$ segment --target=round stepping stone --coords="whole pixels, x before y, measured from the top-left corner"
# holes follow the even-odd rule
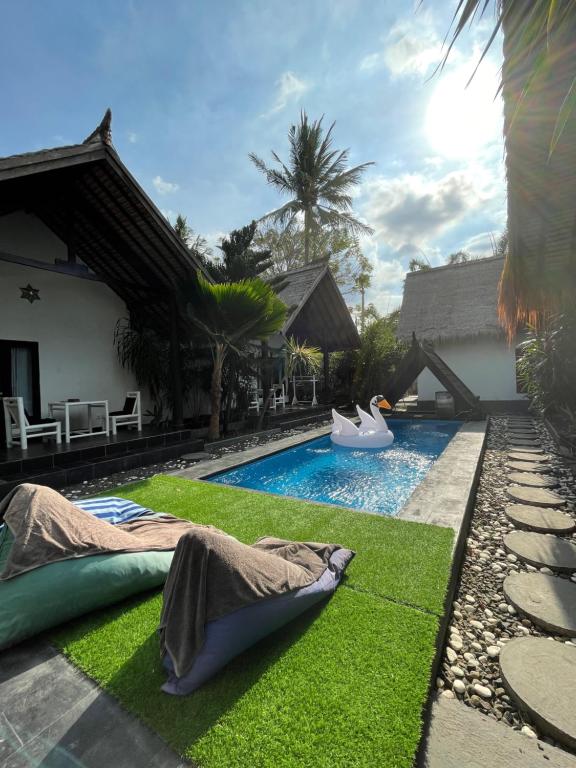
[[[526,455],[530,454],[537,455],[544,455],[544,450],[539,447],[515,446],[516,447],[511,447],[510,452],[513,453],[521,453]],[[533,460],[531,457],[529,460]]]
[[[576,648],[544,638],[526,637],[511,641],[504,646],[500,654],[500,668],[505,685],[522,710],[526,712],[539,731],[572,749],[576,749],[576,713],[574,683],[576,679]]]
[[[538,440],[527,439],[517,438],[512,438],[509,443],[514,446],[533,447],[541,447],[541,442]]]
[[[527,486],[535,488],[547,488],[556,486],[559,483],[552,477],[548,477],[528,472],[520,472],[514,471],[509,474],[509,481],[523,486]]]
[[[528,473],[532,472],[539,473],[544,473],[549,469],[541,461],[540,463],[521,460],[517,461],[508,461],[506,465],[508,469],[515,470],[513,471]]]
[[[542,533],[537,533],[521,531],[513,531],[505,535],[503,542],[508,551],[516,555],[526,562],[536,567],[546,566],[560,572],[571,572],[576,571],[576,546],[569,541],[555,536],[549,536]]]
[[[533,488],[513,486],[508,486],[506,490],[508,497],[517,502],[524,503],[535,506],[546,507],[552,507],[564,505],[566,503],[564,499],[553,491],[541,488]]]
[[[551,632],[576,638],[576,584],[566,579],[539,573],[520,573],[510,575],[503,581],[503,590],[507,600],[519,611],[523,613],[536,624]]]
[[[560,535],[571,533],[576,529],[576,522],[568,515],[560,510],[537,507],[519,504],[507,505],[505,511],[506,516],[513,524],[519,528],[527,528],[542,533],[554,533]]]
[[[541,454],[519,451],[512,451],[508,453],[508,458],[514,461],[519,462],[544,462],[548,461],[548,456]]]

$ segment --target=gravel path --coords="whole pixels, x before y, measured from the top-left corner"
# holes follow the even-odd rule
[[[504,507],[510,503],[505,491],[508,485],[507,454],[510,450],[505,417],[490,419],[486,450],[461,575],[460,584],[453,607],[441,673],[436,685],[445,697],[454,698],[532,737],[538,737],[537,729],[523,717],[503,687],[498,659],[501,648],[513,638],[529,635],[548,637],[576,646],[576,640],[548,634],[529,620],[518,615],[515,609],[506,602],[502,587],[506,575],[515,572],[537,572],[538,568],[522,563],[515,555],[506,553],[502,543],[503,535],[515,529],[504,513]],[[549,465],[560,482],[556,490],[568,502],[565,511],[572,517],[576,517],[576,486],[571,469],[564,460],[554,455],[555,445],[544,426],[535,419],[541,434],[542,447],[551,457]],[[540,572],[550,574],[552,570],[543,567]],[[576,542],[576,533],[568,537]]]
[[[182,458],[176,458],[169,461],[150,465],[113,474],[102,478],[64,487],[58,489],[64,496],[70,499],[79,499],[83,497],[102,493],[125,484],[145,479],[155,475],[187,468],[196,465],[198,460],[186,460]],[[249,435],[233,446],[224,447],[217,449],[212,448],[209,457],[220,457],[262,444],[269,443],[322,426],[322,422],[316,421],[294,429],[282,431],[276,434],[259,437]],[[330,416],[325,423],[327,427],[331,421]]]

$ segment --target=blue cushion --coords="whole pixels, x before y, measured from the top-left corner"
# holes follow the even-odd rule
[[[201,686],[233,658],[260,640],[291,621],[322,600],[332,595],[339,583],[348,564],[355,554],[350,550],[340,548],[331,555],[329,565],[320,578],[308,586],[280,596],[263,600],[235,611],[219,619],[207,623],[205,629],[205,641],[188,673],[179,678],[175,674],[171,656],[166,652],[163,662],[169,674],[168,679],[161,688],[164,692],[176,695],[187,695]]]

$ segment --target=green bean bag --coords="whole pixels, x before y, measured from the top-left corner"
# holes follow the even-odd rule
[[[0,581],[0,650],[5,648],[52,627],[89,612],[122,600],[134,594],[164,585],[173,557],[173,551],[99,555],[63,561],[43,566],[5,581]],[[13,540],[9,527],[4,525],[0,530],[0,574],[4,569]]]

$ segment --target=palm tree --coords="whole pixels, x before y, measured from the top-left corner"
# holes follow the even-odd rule
[[[205,238],[199,234],[196,234],[192,228],[188,225],[186,217],[179,213],[173,226],[174,230],[190,251],[194,252],[209,273],[212,266],[212,250],[209,246]]]
[[[286,375],[289,380],[297,373],[302,374],[314,374],[319,371],[322,363],[322,353],[319,348],[308,345],[306,341],[299,343],[295,337],[291,336],[286,339],[285,347],[286,363]]]
[[[309,123],[306,113],[302,111],[299,125],[292,125],[289,131],[290,159],[286,165],[273,150],[272,157],[280,168],[271,168],[253,152],[249,156],[254,165],[266,176],[267,181],[281,193],[289,195],[291,199],[279,208],[264,216],[262,220],[271,219],[282,224],[289,224],[302,214],[304,218],[304,258],[306,263],[310,261],[311,242],[316,232],[322,228],[339,228],[355,234],[372,234],[373,230],[353,216],[351,191],[360,181],[362,175],[371,162],[348,168],[348,150],[332,150],[332,133],[335,123],[331,125],[325,136],[322,126],[322,119]]]
[[[287,308],[269,285],[256,278],[229,283],[211,284],[198,272],[197,281],[188,287],[186,296],[190,320],[207,336],[213,356],[213,367],[211,383],[211,413],[208,438],[215,441],[220,436],[220,420],[222,377],[223,366],[230,351],[242,354],[247,343],[252,340],[264,340],[281,328],[285,320]]]

